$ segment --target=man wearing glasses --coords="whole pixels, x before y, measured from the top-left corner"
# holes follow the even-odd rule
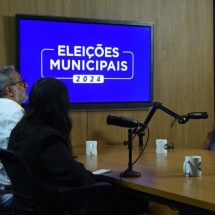
[[[17,123],[22,117],[24,113],[24,109],[20,105],[28,98],[26,90],[28,86],[26,82],[22,79],[20,75],[16,70],[14,66],[11,65],[0,68],[0,148],[7,149],[8,142],[10,135],[11,131]],[[12,208],[12,203],[13,201],[12,194],[7,194],[1,195],[0,193],[0,213],[4,211],[10,211]],[[5,189],[5,186],[10,185],[10,180],[9,180],[1,162],[0,163],[0,189]]]

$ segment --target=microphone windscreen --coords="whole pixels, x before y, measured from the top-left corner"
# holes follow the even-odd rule
[[[208,116],[207,112],[191,112],[193,113],[189,113],[188,116],[190,119],[207,119],[208,117]]]
[[[123,117],[119,117],[108,115],[110,116],[108,116],[106,121],[108,125],[114,125],[122,127],[127,127],[129,128],[138,127],[139,125],[138,121],[130,118]]]

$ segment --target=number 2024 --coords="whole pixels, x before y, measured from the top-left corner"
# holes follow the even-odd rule
[[[102,75],[74,75],[73,78],[73,83],[103,83],[104,81],[104,76]]]

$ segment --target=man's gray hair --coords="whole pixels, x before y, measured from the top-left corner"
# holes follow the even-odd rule
[[[11,73],[16,70],[15,67],[16,66],[11,65],[7,65],[9,66],[0,67],[0,98],[5,98],[6,96],[6,90],[5,90],[7,86],[11,84],[13,80],[12,81]]]

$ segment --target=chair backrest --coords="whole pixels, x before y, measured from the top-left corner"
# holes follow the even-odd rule
[[[26,164],[22,157],[19,153],[13,151],[2,149],[0,149],[0,159],[3,164],[6,171],[10,179],[12,186],[12,190],[14,198],[14,207],[15,211],[19,211],[20,213],[23,212],[23,214],[35,214],[40,213],[43,209],[42,205],[44,204],[42,190],[39,185],[35,180],[30,170]],[[16,213],[19,214],[18,212]]]
[[[0,149],[0,158],[11,181],[14,198],[14,215],[45,215],[49,214],[53,215],[55,214],[59,215],[70,214],[81,214],[82,209],[89,202],[88,199],[90,199],[94,196],[100,195],[110,191],[110,184],[105,182],[98,182],[92,185],[70,188],[61,188],[45,187],[40,184],[34,177],[31,171],[20,154],[17,152],[12,151],[3,149]]]

